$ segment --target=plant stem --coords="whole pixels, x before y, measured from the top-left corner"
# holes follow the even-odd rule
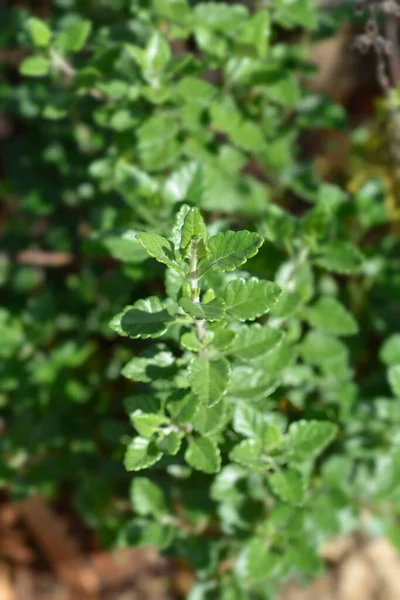
[[[200,291],[198,286],[197,265],[197,257],[194,251],[190,264],[190,284],[193,302],[200,303]],[[195,320],[198,337],[201,343],[204,339],[206,334],[205,324],[205,320]]]

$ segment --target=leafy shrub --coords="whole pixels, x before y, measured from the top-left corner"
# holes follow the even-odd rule
[[[31,52],[19,67],[24,80],[17,86],[1,85],[1,100],[20,127],[11,143],[3,186],[7,253],[1,262],[5,304],[0,315],[3,361],[0,383],[7,433],[1,440],[2,480],[16,497],[38,489],[51,496],[66,488],[86,522],[99,530],[105,543],[155,545],[174,556],[185,556],[199,575],[190,598],[273,598],[277,584],[290,575],[312,575],[322,568],[317,546],[327,536],[361,527],[399,539],[397,525],[399,451],[398,436],[400,379],[398,235],[386,212],[384,183],[368,176],[350,197],[345,188],[322,181],[295,142],[310,128],[341,128],[346,120],[340,107],[306,90],[301,81],[312,72],[299,32],[317,32],[318,16],[310,2],[277,0],[250,11],[244,4],[155,0],[151,3],[119,0],[112,3],[56,2],[48,23],[19,11],[9,12],[10,23],[19,24],[18,35]],[[125,504],[129,486],[134,513]],[[129,471],[146,470],[133,478]]]

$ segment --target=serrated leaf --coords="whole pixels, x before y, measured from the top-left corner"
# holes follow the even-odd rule
[[[230,459],[248,468],[261,471],[265,471],[267,467],[266,463],[262,458],[262,443],[258,440],[250,439],[248,440],[244,440],[235,446],[230,453]]]
[[[301,353],[305,361],[314,364],[328,368],[333,365],[345,362],[348,355],[348,351],[346,347],[341,341],[334,337],[325,333],[318,331],[310,331],[302,342],[301,348]]]
[[[220,298],[216,298],[207,303],[195,302],[187,298],[181,298],[178,303],[181,308],[191,317],[198,320],[217,321],[221,320],[225,314],[225,306],[224,301]]]
[[[28,19],[27,26],[31,39],[35,46],[40,47],[47,47],[49,44],[52,37],[52,33],[49,27],[41,20],[37,18],[33,17]]]
[[[336,241],[322,246],[318,249],[319,255],[317,259],[317,263],[328,270],[338,273],[342,273],[346,274],[358,272],[359,271],[363,261],[363,256],[359,250],[349,242],[341,241]]]
[[[140,233],[136,234],[136,238],[149,255],[156,259],[158,261],[170,267],[179,273],[183,273],[176,260],[174,248],[172,243],[164,237],[154,233]]]
[[[293,505],[299,505],[304,501],[305,489],[303,481],[300,474],[296,471],[289,469],[285,471],[277,472],[271,475],[268,480],[272,489],[283,501]]]
[[[265,539],[257,538],[253,538],[251,542],[246,545],[239,557],[237,569],[245,580],[259,581],[258,580],[268,579],[269,575],[277,566],[282,559],[281,555],[269,550],[268,545]]]
[[[162,351],[151,357],[135,357],[125,365],[121,372],[124,377],[133,381],[148,383],[157,379],[168,377],[170,373],[169,367],[173,366],[175,362],[175,357],[171,352]]]
[[[207,255],[206,241],[207,239],[207,233],[205,224],[200,212],[197,208],[191,208],[185,217],[181,233],[180,247],[185,257],[190,255],[189,249],[193,240],[196,241],[197,254],[196,255],[198,259],[203,258]]]
[[[281,339],[283,335],[281,331],[265,326],[256,323],[249,326],[242,326],[238,331],[238,336],[233,346],[229,349],[229,353],[243,360],[250,360],[265,354],[273,348]]]
[[[107,235],[103,238],[101,240],[112,256],[118,260],[129,263],[138,263],[142,262],[148,258],[148,254],[136,239],[136,231],[129,231],[129,230],[120,235]]]
[[[217,446],[212,443],[209,439],[204,437],[194,438],[193,437],[189,439],[189,444],[185,454],[185,459],[189,465],[193,467],[194,469],[202,471],[206,473],[215,473],[219,471],[221,466],[221,461],[220,452]]]
[[[110,323],[110,328],[120,335],[135,338],[141,338],[145,339],[153,337],[159,337],[165,333],[173,320],[166,310],[165,306],[158,297],[153,296],[146,299],[138,300],[134,305],[125,307],[121,314],[115,316]]]
[[[157,448],[155,444],[144,438],[135,436],[128,446],[125,453],[124,464],[127,471],[137,471],[149,467],[161,459],[162,453]]]
[[[92,30],[92,23],[86,19],[66,27],[60,34],[57,41],[61,49],[68,52],[79,52],[85,44]]]
[[[220,358],[212,361],[208,358],[194,357],[190,363],[188,376],[191,387],[202,403],[206,406],[211,407],[218,403],[220,399],[224,396],[228,389],[230,378],[230,367],[228,361],[224,358]]]
[[[125,409],[131,418],[136,415],[142,413],[155,413],[159,410],[161,405],[159,400],[156,396],[144,395],[133,395],[135,396],[130,396],[124,399],[124,405]]]
[[[243,230],[238,232],[233,231],[221,232],[212,237],[208,241],[209,257],[200,262],[197,276],[201,277],[207,270],[211,268],[217,271],[231,271],[243,264],[250,258],[256,255],[263,242],[263,238],[258,234]]]
[[[147,547],[149,546],[158,548],[160,550],[164,550],[170,546],[175,536],[175,529],[172,525],[155,522],[149,522],[143,530],[141,536],[136,545],[140,547]]]
[[[199,407],[200,403],[198,396],[187,390],[176,390],[167,401],[167,409],[174,421],[180,424],[186,424],[191,422]]]
[[[145,77],[150,83],[154,83],[158,78],[171,58],[171,51],[168,43],[159,31],[154,31],[149,40],[148,45],[143,55],[142,65],[144,68]]]
[[[297,461],[308,460],[312,459],[319,455],[325,447],[331,443],[337,432],[337,426],[333,423],[327,421],[305,420],[299,420],[290,425],[288,433],[288,443],[292,459]]]
[[[165,498],[164,494],[160,487],[145,477],[135,477],[132,482],[130,490],[130,498],[135,512],[143,516],[150,515],[158,516],[167,513]]]
[[[224,295],[227,313],[231,315],[240,321],[253,320],[268,312],[278,299],[282,292],[280,287],[272,282],[251,278],[247,280],[241,278],[229,282],[225,290]]]
[[[195,415],[192,422],[194,429],[204,436],[208,436],[212,435],[221,429],[225,425],[227,412],[225,403],[219,403],[211,408],[201,405]]]
[[[40,56],[31,56],[24,59],[20,66],[20,73],[25,76],[32,77],[40,77],[48,74],[50,66],[50,62],[47,58]]]
[[[391,387],[395,395],[400,398],[400,364],[399,364],[391,366],[388,370],[388,379]]]
[[[203,2],[195,6],[193,13],[197,23],[202,27],[213,29],[227,33],[234,30],[241,25],[248,15],[248,11],[246,7],[240,4],[230,5],[225,3],[209,2]]]
[[[203,346],[197,336],[194,332],[190,332],[188,333],[184,333],[181,338],[180,342],[182,347],[193,352],[198,352],[202,350]]]
[[[176,432],[172,431],[163,437],[160,437],[157,441],[157,446],[162,452],[173,456],[177,454],[180,449],[182,441],[181,437]]]
[[[400,333],[395,333],[386,339],[384,343],[381,348],[379,355],[381,360],[387,365],[391,365],[400,364]]]
[[[133,424],[140,436],[146,438],[150,438],[160,427],[168,422],[167,418],[159,414],[144,413],[142,414],[138,414],[132,418]]]
[[[312,306],[306,310],[306,318],[310,324],[314,327],[335,335],[340,335],[344,336],[357,334],[358,330],[358,325],[352,314],[348,312],[338,300],[332,297],[322,297]]]
[[[212,342],[215,347],[216,348],[221,351],[228,349],[233,344],[237,337],[237,333],[226,328],[226,324],[219,324],[218,328],[214,330],[214,336]]]

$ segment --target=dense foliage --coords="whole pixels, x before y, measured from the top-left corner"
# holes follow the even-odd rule
[[[308,60],[309,39],[335,27],[334,17],[319,14],[307,0],[274,0],[249,8],[243,3],[121,0],[105,1],[54,0],[51,14],[42,20],[19,9],[4,12],[3,46],[19,43],[28,51],[18,72],[5,73],[0,88],[0,99],[15,128],[4,157],[1,220],[4,237],[0,266],[3,304],[0,314],[0,394],[5,430],[0,440],[2,484],[17,498],[36,490],[53,497],[64,493],[107,544],[155,544],[169,555],[187,558],[199,577],[190,599],[274,598],[276,586],[290,575],[309,576],[321,569],[318,544],[335,533],[363,528],[400,542],[397,520],[400,496],[400,324],[399,233],[387,200],[387,182],[367,160],[370,132],[360,128],[352,136],[354,163],[338,185],[324,181],[296,143],[307,130],[346,128],[344,110],[307,89],[303,81],[314,71]]]

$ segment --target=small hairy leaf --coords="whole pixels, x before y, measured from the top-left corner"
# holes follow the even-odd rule
[[[162,453],[157,448],[155,444],[144,438],[135,436],[128,446],[125,453],[124,464],[127,471],[137,471],[149,467],[158,461],[162,457]]]
[[[37,18],[33,17],[28,19],[27,26],[31,39],[35,46],[40,47],[46,47],[49,45],[52,35],[50,28],[41,20]]]
[[[331,443],[337,432],[337,426],[333,423],[327,421],[305,420],[299,420],[290,425],[288,433],[288,442],[292,458],[297,461],[307,460],[312,459],[319,455],[325,447]]]
[[[136,357],[130,360],[124,367],[120,373],[125,377],[133,381],[148,383],[157,379],[168,377],[170,369],[167,369],[175,364],[175,358],[172,353],[163,351],[151,357]]]
[[[158,261],[181,273],[182,271],[177,263],[173,244],[165,238],[155,233],[138,233],[136,238],[149,255],[156,259]]]
[[[189,368],[189,381],[193,391],[194,391],[204,405],[210,407],[218,403],[219,401],[227,391],[230,379],[230,367],[228,361],[223,357],[216,360],[211,360],[207,358],[194,357],[191,362]]]
[[[24,59],[20,66],[20,73],[25,76],[32,77],[40,77],[48,74],[50,66],[50,62],[47,58],[40,56],[31,56]]]
[[[338,300],[332,297],[322,297],[315,304],[306,311],[306,317],[310,324],[314,327],[336,335],[352,335],[358,332],[358,324],[354,318],[343,306]]]
[[[161,488],[147,478],[143,477],[135,477],[132,482],[130,490],[130,498],[135,512],[143,516],[150,515],[156,516],[166,513],[166,506],[164,494]]]
[[[290,504],[297,505],[302,503],[304,499],[305,489],[303,481],[300,474],[296,471],[290,469],[281,472],[277,472],[271,475],[268,480],[273,490],[284,502],[288,502]]]
[[[263,239],[259,234],[246,231],[240,231],[238,232],[230,231],[219,233],[208,239],[209,257],[200,261],[198,272],[200,278],[208,269],[212,268],[217,271],[231,271],[243,264],[250,258],[256,254],[263,243]]]
[[[251,360],[265,354],[273,348],[282,338],[282,334],[279,330],[258,324],[254,324],[249,326],[242,326],[238,331],[238,336],[233,346],[229,349],[229,353],[233,354],[239,358],[245,360]]]
[[[363,262],[363,256],[359,250],[349,242],[341,241],[338,241],[319,247],[319,255],[317,262],[320,266],[337,273],[351,273],[358,272]]]
[[[219,298],[216,298],[207,303],[198,303],[186,298],[181,298],[178,303],[184,311],[194,319],[212,321],[219,321],[225,316],[225,304],[223,300]]]
[[[195,438],[191,437],[189,441],[188,447],[185,453],[185,459],[194,469],[202,471],[206,473],[215,473],[219,471],[221,466],[221,461],[220,452],[217,446],[211,442],[208,438],[202,437]]]
[[[161,336],[166,332],[172,321],[171,317],[168,313],[164,305],[158,297],[153,296],[146,299],[138,300],[134,305],[126,307],[123,312],[115,316],[110,323],[110,328],[120,335],[135,338],[148,338]]]
[[[395,395],[400,398],[400,364],[399,364],[389,367],[388,372],[388,379],[391,387]]]
[[[203,258],[208,255],[206,246],[207,234],[205,223],[198,209],[196,208],[191,208],[185,217],[181,233],[180,247],[184,254],[184,256],[190,256],[194,251],[190,252],[190,248],[193,241],[195,242],[196,255],[198,259]]]
[[[281,560],[281,555],[278,554],[269,550],[267,540],[260,538],[253,538],[245,547],[238,560],[238,569],[240,574],[247,580],[255,581],[268,579],[269,573],[275,569]]]
[[[390,365],[400,364],[400,333],[395,333],[386,339],[380,351],[380,358],[385,364]]]
[[[261,458],[262,450],[262,443],[258,440],[251,439],[249,440],[244,440],[234,447],[230,454],[230,458],[234,461],[246,467],[264,472],[267,467],[267,463]]]
[[[227,313],[241,321],[253,320],[268,312],[278,299],[281,294],[281,288],[272,282],[251,278],[247,280],[241,278],[229,282],[225,290],[224,295]]]
[[[61,33],[57,41],[62,50],[69,52],[79,52],[85,44],[92,30],[92,23],[86,19],[66,27]]]
[[[169,433],[163,437],[160,437],[157,441],[157,446],[162,452],[173,456],[177,454],[180,449],[182,441],[180,436],[175,431]]]
[[[160,427],[168,422],[167,418],[159,414],[144,413],[142,414],[138,414],[132,418],[133,424],[140,436],[146,438],[150,438]]]

